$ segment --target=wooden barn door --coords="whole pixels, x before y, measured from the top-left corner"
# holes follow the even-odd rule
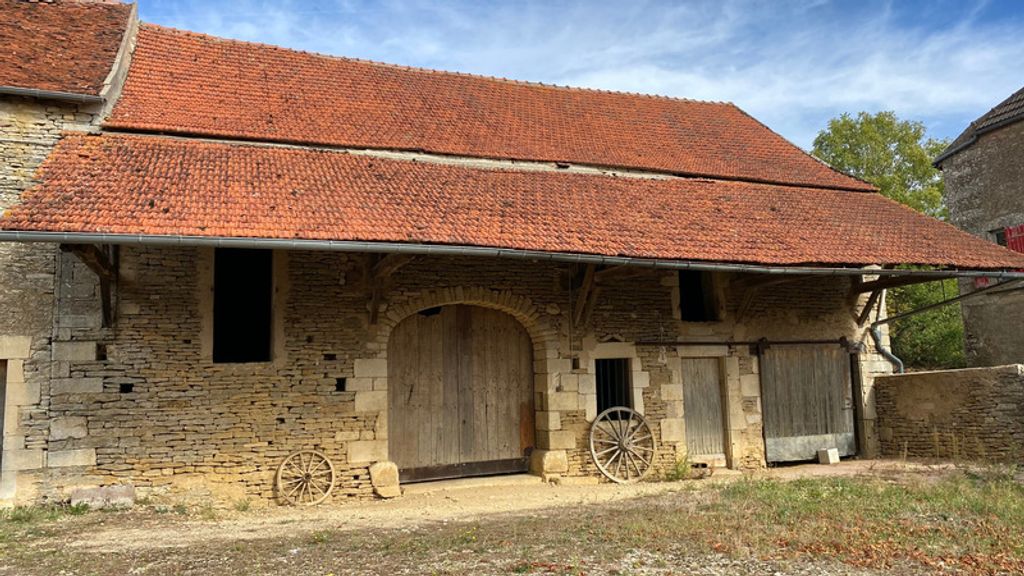
[[[684,399],[684,411],[687,451],[691,457],[719,457],[724,460],[725,456],[724,421],[723,417],[720,361],[715,358],[683,358],[681,362]]]
[[[522,325],[508,314],[486,308],[463,305],[453,305],[419,312],[395,326],[389,342],[389,449],[391,459],[398,465],[402,482],[526,471],[528,451],[534,442],[532,341]]]
[[[760,363],[767,462],[801,461],[814,459],[818,449],[837,448],[841,456],[853,455],[856,451],[852,386],[849,352],[837,345],[817,345],[813,346],[774,346],[764,350]]]

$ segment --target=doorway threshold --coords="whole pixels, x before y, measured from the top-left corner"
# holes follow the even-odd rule
[[[452,490],[461,490],[475,488],[483,488],[540,485],[544,483],[540,476],[524,473],[519,474],[510,474],[491,476],[484,476],[419,482],[402,486],[403,494],[408,495],[420,495]]]

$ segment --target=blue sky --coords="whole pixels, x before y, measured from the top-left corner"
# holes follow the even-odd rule
[[[361,0],[138,0],[142,20],[179,28],[329,54],[550,83],[733,102],[805,149],[828,119],[843,112],[894,110],[903,118],[923,121],[934,137],[954,138],[969,122],[1024,85],[1024,0],[895,2],[811,0],[656,2],[622,0],[509,2]]]

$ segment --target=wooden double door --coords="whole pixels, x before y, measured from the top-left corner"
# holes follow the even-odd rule
[[[856,447],[850,353],[838,345],[770,346],[762,355],[760,361],[764,429],[767,462],[786,462],[812,460],[819,449],[837,448],[840,456],[855,455]]]
[[[452,305],[422,311],[405,319],[394,328],[389,343],[389,457],[398,465],[402,482],[527,471],[529,450],[534,446],[533,369],[532,342],[524,327],[513,317],[500,311],[470,305]]]

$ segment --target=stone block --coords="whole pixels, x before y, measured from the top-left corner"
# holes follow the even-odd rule
[[[381,412],[387,410],[388,394],[386,391],[357,391],[355,394],[355,403],[354,410],[357,412]]]
[[[399,472],[397,466],[394,462],[385,460],[376,462],[370,466],[368,470],[371,478],[371,485],[375,487],[390,486],[394,486],[399,485]]]
[[[548,450],[564,450],[576,448],[576,440],[575,433],[567,430],[547,431],[542,430],[538,432],[538,445],[542,448]]]
[[[685,345],[677,347],[678,356],[682,358],[695,358],[724,357],[728,356],[728,346],[724,345]]]
[[[25,436],[20,434],[7,434],[3,436],[2,450],[5,452],[13,450],[20,450],[25,448]],[[14,427],[12,422],[11,428]]]
[[[376,359],[356,359],[354,363],[354,376],[358,378],[374,378],[387,377],[388,368],[387,359],[382,358]]]
[[[683,419],[667,418],[660,421],[661,435],[661,442],[681,442],[685,441],[685,422]]]
[[[683,400],[683,384],[666,384],[661,386],[661,398],[665,401],[679,401]]]
[[[559,383],[562,391],[571,391],[575,392],[579,390],[579,380],[578,375],[574,374],[561,373],[559,376]]]
[[[54,395],[67,394],[87,394],[102,393],[103,389],[103,382],[101,378],[61,378],[51,380],[50,394]]]
[[[96,509],[109,508],[124,508],[133,506],[135,499],[135,488],[130,485],[116,485],[114,486],[79,488],[71,492],[70,499],[72,507],[84,504]]]
[[[347,391],[369,391],[373,390],[373,378],[365,377],[355,377],[351,378],[347,378],[345,387]]]
[[[561,421],[560,412],[546,411],[536,413],[536,426],[538,430],[546,430],[548,431],[561,429]]]
[[[840,463],[838,449],[834,448],[830,448],[828,449],[821,449],[817,451],[817,456],[819,464],[831,465]]]
[[[24,360],[18,359],[16,360],[8,360],[6,364],[6,380],[9,385],[22,383],[25,381],[24,376]]]
[[[38,382],[23,382],[8,383],[6,401],[8,405],[15,406],[28,406],[38,404],[41,398],[40,390],[40,386]]]
[[[747,397],[760,396],[761,392],[760,385],[760,377],[756,374],[748,374],[740,376],[740,387],[742,395]]]
[[[50,421],[50,440],[60,440],[72,438],[84,438],[88,433],[86,418],[82,417],[58,417]]]
[[[92,466],[96,464],[96,453],[94,448],[89,448],[85,449],[75,449],[55,451],[50,451],[47,455],[47,466],[51,468],[82,466]]]
[[[7,471],[32,470],[43,468],[44,452],[40,449],[17,449],[15,450],[5,450],[2,459],[2,470]]]
[[[568,473],[568,462],[567,453],[563,450],[545,450],[537,449],[532,452],[530,458],[530,472],[537,475]]]
[[[650,377],[648,372],[640,371],[633,371],[631,377],[632,375],[632,388],[646,388],[650,386]]]
[[[584,408],[586,421],[591,421],[595,420],[597,416],[597,398],[596,394],[588,394],[580,396],[580,401]]]
[[[348,443],[348,463],[360,463],[384,461],[388,459],[388,445],[386,440],[361,440]]]
[[[90,341],[56,341],[52,343],[52,349],[53,359],[57,361],[78,362],[94,361],[97,360],[97,343]]]
[[[594,374],[578,374],[578,390],[580,394],[596,394],[596,378]]]
[[[545,402],[547,411],[573,411],[579,409],[579,395],[575,392],[553,392],[545,395]]]
[[[26,336],[0,336],[0,359],[25,359],[31,357],[31,338]]]

